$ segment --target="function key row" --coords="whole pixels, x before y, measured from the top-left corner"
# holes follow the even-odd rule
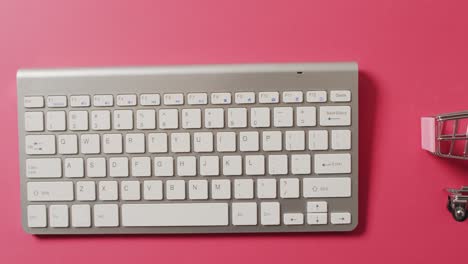
[[[280,92],[240,92],[234,93],[234,104],[255,104],[257,101],[261,104],[274,104],[282,102],[285,103],[302,103],[305,101],[309,103],[323,103],[328,101],[328,91],[309,91],[305,92],[299,91],[283,91],[280,99]],[[189,104],[187,105],[207,105],[209,100],[207,93],[188,93],[186,97],[181,93],[170,93],[162,95],[163,104],[168,106]],[[71,95],[69,101],[70,107],[91,107],[91,95]],[[118,106],[136,106],[138,102],[136,94],[117,94],[115,104]],[[210,93],[210,102],[215,105],[232,104],[232,93]],[[141,106],[156,106],[161,105],[161,95],[156,94],[141,94],[139,100]],[[68,106],[67,96],[61,95],[55,96],[48,96],[46,102],[48,108],[62,108]],[[93,95],[93,106],[98,107],[107,107],[114,106],[114,95]],[[351,92],[348,90],[334,90],[329,93],[331,102],[351,102]],[[24,98],[24,108],[41,108],[45,106],[44,96],[29,96]]]

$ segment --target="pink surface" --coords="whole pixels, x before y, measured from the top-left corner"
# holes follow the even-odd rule
[[[466,13],[468,2],[464,0],[443,1],[369,0],[273,1],[269,0],[233,1],[206,0],[192,1],[43,1],[4,0],[0,2],[0,110],[3,114],[0,135],[1,178],[0,203],[0,263],[170,263],[255,263],[392,263],[396,262],[463,263],[467,248],[468,222],[456,223],[445,209],[444,187],[468,184],[468,166],[461,162],[438,159],[420,148],[420,116],[467,109],[468,20]],[[61,237],[36,237],[23,233],[20,223],[15,74],[19,67],[41,67],[265,62],[295,62],[299,61],[358,61],[360,68],[360,140],[360,199],[360,226],[355,232],[343,234],[141,236]]]

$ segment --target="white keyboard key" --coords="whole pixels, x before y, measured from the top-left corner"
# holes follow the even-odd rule
[[[348,212],[332,212],[330,215],[330,220],[331,224],[351,224],[351,214]]]
[[[159,111],[159,122],[158,124],[160,129],[177,129],[178,127],[178,110],[176,109],[162,109],[160,110]]]
[[[194,152],[213,152],[213,133],[211,132],[197,132],[193,134],[194,146]]]
[[[67,97],[65,96],[48,96],[47,99],[47,106],[50,108],[66,107],[67,105]]]
[[[327,201],[314,201],[312,202],[307,202],[307,212],[310,213],[327,213],[328,211]]]
[[[279,202],[262,202],[260,205],[260,214],[261,224],[264,225],[279,225],[280,223],[280,206]]]
[[[235,132],[218,132],[216,136],[217,136],[217,151],[220,152],[232,152],[236,151],[236,136]]]
[[[254,104],[255,102],[255,93],[253,92],[237,92],[239,93],[235,93],[235,103],[238,104]]]
[[[269,155],[268,158],[268,173],[271,175],[284,175],[288,173],[288,160],[287,155]]]
[[[96,199],[96,189],[95,182],[93,181],[79,181],[77,182],[76,183],[76,200],[79,201],[95,201]]]
[[[196,176],[197,167],[196,166],[196,158],[193,156],[179,156],[176,161],[177,167],[177,175],[180,176]]]
[[[285,225],[303,225],[304,223],[304,215],[301,213],[285,213],[283,216],[283,221]]]
[[[140,104],[143,106],[155,106],[160,105],[160,95],[158,94],[141,94],[140,97]]]
[[[75,204],[71,206],[71,222],[73,227],[91,227],[91,209],[90,205],[86,204]]]
[[[201,128],[201,109],[183,109],[182,112],[182,127],[185,129],[192,129]]]
[[[190,134],[188,133],[172,133],[171,136],[171,152],[178,153],[183,153],[190,152],[191,147],[190,138]]]
[[[270,127],[270,109],[265,107],[261,107],[263,108],[251,108],[250,113],[250,119],[251,127],[258,128]]]
[[[253,190],[254,188],[252,179],[238,179],[234,180],[234,198],[237,199],[253,199],[254,195],[254,191]]]
[[[228,127],[231,128],[243,128],[247,127],[247,109],[245,108],[229,108],[228,111]]]
[[[328,148],[328,131],[326,130],[310,130],[308,134],[309,140],[309,150],[327,150]]]
[[[57,158],[43,158],[39,159],[26,159],[26,176],[29,178],[59,178],[62,176],[62,172],[61,159]]]
[[[53,135],[27,135],[25,138],[25,142],[26,154],[31,155],[40,155],[55,154],[56,152],[55,140],[55,136]]]
[[[131,175],[137,177],[147,177],[151,176],[151,158],[149,157],[132,157],[131,160]]]
[[[351,91],[347,90],[332,90],[334,91],[330,91],[330,101],[335,102],[350,102],[351,100]]]
[[[306,95],[306,101],[310,103],[322,103],[327,101],[327,92],[325,91],[308,91]]]
[[[103,152],[107,154],[120,154],[123,152],[122,141],[123,141],[122,134],[104,134],[103,137]]]
[[[52,131],[65,131],[66,129],[66,115],[65,111],[48,111],[47,114],[46,118],[47,122],[47,130]]]
[[[149,134],[148,135],[148,152],[151,153],[167,153],[168,151],[168,143],[167,134],[165,133],[151,133]]]
[[[317,174],[344,174],[351,173],[351,155],[348,153],[344,153],[342,154],[316,154],[314,157],[314,172]]]
[[[94,218],[93,221],[95,226],[98,227],[115,227],[119,226],[119,208],[117,204],[95,204],[93,210],[94,208],[93,213]]]
[[[71,107],[89,107],[91,103],[90,102],[90,96],[88,95],[73,95],[75,96],[70,96],[70,103]]]
[[[68,128],[73,131],[83,131],[88,130],[88,112],[86,111],[69,111],[68,114]]]
[[[24,121],[25,131],[35,132],[36,131],[43,131],[44,129],[44,117],[43,112],[25,112],[24,117]]]
[[[239,137],[240,145],[239,150],[243,152],[252,151],[258,151],[259,149],[259,133],[256,131],[253,131],[249,132],[241,132],[239,133]]]
[[[127,157],[112,157],[114,158],[109,158],[109,175],[112,177],[128,177],[129,175],[129,171],[128,164],[129,162]]]
[[[115,110],[113,113],[113,121],[114,129],[119,130],[129,130],[133,129],[133,114],[132,110]]]
[[[168,204],[122,204],[122,226],[134,226],[138,227],[147,226],[162,226],[166,227],[171,226],[227,226],[229,222],[228,213],[228,203],[172,203]]]
[[[286,91],[284,92],[283,93],[283,98],[282,98],[284,103],[302,103],[303,101],[303,92],[301,91]]]
[[[261,199],[273,199],[277,197],[276,191],[277,189],[276,183],[276,179],[258,179],[257,182],[257,197]]]
[[[286,131],[285,136],[285,146],[286,150],[290,151],[294,151],[305,150],[305,132],[303,131]]]
[[[188,183],[189,199],[194,200],[204,200],[208,199],[208,182],[205,180],[190,180]]]
[[[137,120],[136,121],[137,129],[142,129],[140,130],[149,129],[155,129],[156,127],[156,114],[155,110],[151,109],[147,109],[143,110],[137,110],[136,115]]]
[[[174,174],[174,162],[173,157],[155,157],[154,160],[154,176],[173,176]]]
[[[204,120],[205,118],[205,128],[224,128],[224,109],[220,108],[206,108],[205,111]]]
[[[143,190],[144,188],[143,194],[143,198],[146,200],[162,200],[163,198],[162,181],[158,180],[150,180],[148,181],[144,181]]]
[[[64,160],[64,173],[65,177],[71,178],[75,178],[84,177],[84,162],[82,158],[67,158],[65,159]]]
[[[264,131],[262,134],[262,142],[263,150],[266,151],[281,151],[282,149],[282,135],[281,131]]]
[[[259,95],[259,103],[265,104],[278,103],[279,103],[279,93],[277,92],[260,92]]]
[[[279,180],[280,184],[280,197],[283,198],[299,198],[299,179],[295,178],[283,178]]]
[[[86,154],[96,154],[100,153],[100,138],[98,134],[82,134],[80,138],[80,145],[81,153]]]
[[[241,156],[224,156],[223,159],[223,175],[230,176],[238,176],[242,174],[242,160]]]
[[[351,110],[350,106],[324,106],[320,107],[320,125],[323,126],[347,126],[351,125]]]
[[[27,182],[27,197],[28,201],[72,201],[74,198],[73,183],[69,181],[67,182]]]
[[[200,175],[203,176],[218,176],[219,174],[219,157],[217,156],[200,156]]]
[[[243,203],[232,203],[232,224],[236,226],[242,226],[257,225],[257,204],[254,202],[247,202]]]
[[[231,104],[231,94],[229,93],[212,93],[211,96],[211,104],[217,105],[224,104]]]
[[[274,126],[277,127],[292,127],[293,125],[293,108],[291,107],[275,107],[274,110]]]
[[[312,225],[326,225],[328,221],[328,217],[327,213],[307,213],[307,224]]]
[[[300,127],[311,127],[316,126],[316,108],[314,107],[297,107],[296,110],[296,125]]]
[[[24,97],[23,101],[24,103],[24,107],[27,108],[40,108],[44,107],[44,98],[41,96],[27,96],[29,97]]]
[[[113,106],[113,96],[111,95],[95,95],[93,98],[93,105],[97,107],[108,107]]]
[[[71,134],[69,135],[59,135],[58,138],[58,153],[61,154],[77,154],[78,152],[78,140],[77,135]]]
[[[229,180],[214,180],[212,181],[211,182],[211,198],[216,200],[219,199],[230,199],[231,197],[231,181]]]
[[[106,159],[104,158],[88,158],[87,161],[87,168],[86,173],[87,171],[87,176],[91,178],[98,177],[105,177],[106,175]]]
[[[123,94],[121,95],[117,95],[117,105],[120,106],[133,106],[137,105],[137,96],[134,94]]]
[[[123,181],[120,183],[121,191],[120,189],[121,195],[121,199],[127,201],[135,201],[140,200],[140,182],[138,181]]]
[[[338,197],[351,197],[351,179],[348,177],[338,177],[320,178],[314,177],[312,178],[303,178],[303,196],[307,198],[315,198]]]
[[[125,145],[125,152],[128,153],[144,153],[145,151],[145,135],[142,133],[128,133],[130,134],[126,134]]]
[[[296,155],[291,155],[291,173],[295,175],[301,175],[310,174],[311,172],[311,156],[308,154],[298,154]]]
[[[99,192],[99,200],[106,201],[116,201],[118,198],[118,186],[116,181],[100,181],[98,186]]]
[[[189,105],[206,105],[208,102],[208,98],[206,93],[189,93],[187,96],[187,100]]]
[[[166,198],[169,200],[184,200],[185,198],[185,181],[183,180],[168,180],[167,179],[165,188],[166,190]]]
[[[246,175],[264,175],[265,173],[265,157],[262,155],[246,155],[245,158],[245,171]]]
[[[27,210],[28,227],[36,228],[37,227],[46,227],[47,225],[46,206],[44,205],[28,205]]]
[[[176,94],[164,94],[164,105],[170,106],[171,105],[180,105],[184,104],[184,95],[180,93]]]
[[[332,139],[332,149],[335,150],[347,150],[351,149],[351,131],[349,130],[332,130],[331,141]]]
[[[110,130],[111,128],[111,124],[110,111],[106,110],[99,110],[95,111],[91,111],[91,128],[94,130]]]
[[[49,209],[49,222],[51,227],[68,227],[69,225],[69,217],[68,206],[66,205],[50,205],[48,209]]]

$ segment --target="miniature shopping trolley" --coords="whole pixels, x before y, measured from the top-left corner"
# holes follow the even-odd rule
[[[431,117],[423,117],[421,120],[422,142],[422,148],[440,157],[468,160],[468,111],[440,115]],[[451,188],[446,189],[449,194],[448,197],[447,207],[457,221],[462,221],[466,220],[468,216],[467,212],[468,202],[468,186],[463,186],[459,189]]]

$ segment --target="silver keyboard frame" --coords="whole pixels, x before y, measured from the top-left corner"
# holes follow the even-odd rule
[[[358,63],[350,62],[338,63],[265,64],[264,64],[145,67],[53,69],[18,70],[17,77],[19,147],[22,218],[22,225],[27,234],[128,234],[187,233],[247,233],[292,232],[353,231],[358,223]],[[297,212],[306,213],[306,201],[328,201],[328,212],[351,212],[352,224],[342,225],[307,225],[306,218],[303,225],[262,226],[259,222],[256,226],[240,226],[206,227],[129,227],[53,228],[30,228],[27,224],[27,204],[76,204],[81,202],[27,202],[25,160],[29,157],[25,152],[25,143],[24,116],[23,97],[40,95],[46,97],[50,95],[91,95],[100,94],[114,94],[114,107],[88,107],[84,110],[125,108],[115,105],[116,94],[133,93],[137,94],[146,93],[167,93],[212,92],[271,91],[324,90],[329,91],[340,89],[352,90],[352,103],[313,103],[314,106],[343,104],[351,106],[351,126],[352,140],[352,148],[350,152],[352,156],[352,168],[351,179],[351,198],[321,198],[309,199],[301,197],[297,199],[277,199],[281,204],[281,214],[285,212]],[[317,126],[312,128],[266,128],[273,130],[330,129],[334,127],[320,127],[317,121]],[[182,106],[136,106],[131,109],[156,108],[188,108],[186,104]],[[233,176],[218,176],[209,178],[224,179],[233,179]],[[66,179],[74,182],[88,179],[86,177]],[[302,175],[293,175],[300,179],[300,193],[302,197]],[[295,105],[282,103],[265,106],[293,106]],[[99,202],[104,203],[122,204],[121,200],[115,201]],[[263,200],[255,199],[235,201],[255,201],[259,204]],[[78,154],[72,156],[85,158],[91,155]],[[55,181],[58,179],[34,179],[38,181]],[[221,131],[238,131],[239,129],[225,128]],[[111,179],[117,181],[128,180],[129,177]],[[256,104],[241,106],[249,107],[260,106],[257,99]],[[111,131],[92,131],[99,134],[110,133]],[[266,177],[268,176],[244,176],[239,177],[249,178]],[[158,202],[141,200],[137,203],[156,203]],[[179,132],[184,129],[180,128],[164,132]],[[256,131],[260,129],[246,128],[241,131]],[[215,105],[226,109],[234,105]],[[179,175],[161,179],[180,179]],[[55,154],[54,157],[62,158],[69,155]],[[33,111],[47,111],[47,104],[45,107]],[[92,178],[93,181],[106,180],[107,178]],[[190,200],[179,201],[173,203],[191,203]],[[139,131],[146,134],[155,130]],[[238,151],[229,154],[244,155]],[[312,105],[312,103],[306,103],[304,94],[304,105]],[[258,154],[270,154],[259,150]],[[99,156],[107,157],[113,155],[101,154]],[[75,134],[90,133],[74,131]],[[326,153],[344,151],[334,151],[329,149]],[[332,177],[337,175],[323,175],[323,177]],[[163,203],[172,203],[164,198]],[[147,153],[151,158],[156,155]],[[207,128],[196,131],[208,131]],[[116,132],[125,134],[125,130]],[[287,150],[275,153],[287,153]],[[203,108],[205,106],[189,106]],[[68,106],[65,111],[72,109]],[[41,132],[27,132],[32,134]],[[196,152],[191,154],[199,156]],[[216,200],[222,202],[227,200]]]

